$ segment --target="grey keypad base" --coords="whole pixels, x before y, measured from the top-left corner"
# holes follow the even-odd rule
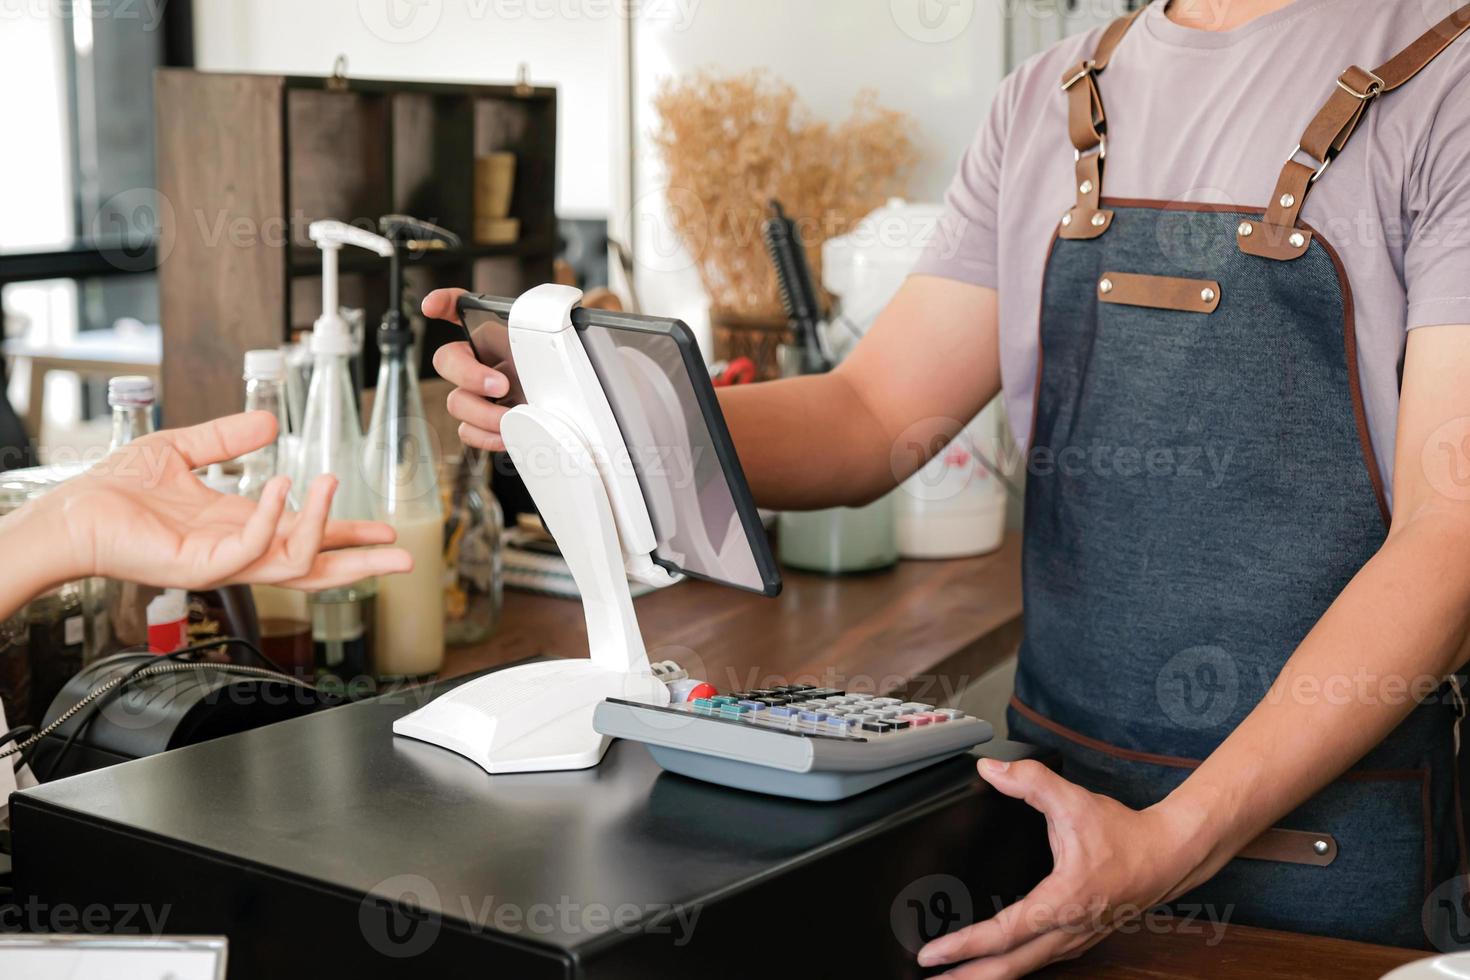
[[[876,770],[844,772],[836,771],[791,772],[766,766],[656,745],[647,744],[650,754],[665,770],[685,776],[748,791],[818,802],[829,802],[845,799],[968,751],[960,750]]]
[[[596,706],[593,727],[602,734],[645,743],[662,767],[687,776],[750,791],[816,801],[840,800],[952,757],[994,738],[991,724],[955,709],[812,687],[762,689],[659,707],[612,697]]]

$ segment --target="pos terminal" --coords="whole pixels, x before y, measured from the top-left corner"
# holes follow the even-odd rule
[[[682,322],[582,309],[580,289],[546,283],[513,300],[466,296],[458,309],[467,332],[503,331],[526,402],[508,411],[501,425],[507,449],[582,593],[590,658],[531,663],[503,670],[461,685],[394,723],[394,733],[437,744],[466,756],[492,774],[588,768],[599,763],[611,739],[593,728],[593,711],[607,697],[638,704],[668,705],[668,688],[651,672],[627,580],[668,585],[683,574],[773,596],[781,590],[778,572],[692,336]]]

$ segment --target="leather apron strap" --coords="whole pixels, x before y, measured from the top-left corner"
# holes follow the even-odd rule
[[[1074,151],[1076,175],[1077,204],[1062,217],[1059,234],[1063,239],[1095,239],[1106,231],[1112,220],[1112,211],[1100,209],[1102,170],[1106,155],[1106,118],[1096,78],[1108,65],[1114,52],[1128,30],[1141,12],[1141,8],[1114,21],[1104,30],[1091,59],[1082,61],[1065,73],[1061,84],[1068,97],[1068,128]]]
[[[1306,252],[1313,233],[1297,224],[1307,193],[1354,133],[1371,103],[1383,94],[1403,86],[1470,29],[1470,3],[1455,11],[1386,63],[1371,72],[1354,64],[1340,75],[1333,94],[1308,125],[1298,145],[1285,163],[1266,213],[1259,221],[1242,221],[1237,230],[1238,247],[1247,254],[1280,261],[1294,260]],[[1298,155],[1304,155],[1316,163],[1299,162]]]

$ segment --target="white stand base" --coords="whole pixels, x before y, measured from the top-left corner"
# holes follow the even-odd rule
[[[663,706],[669,703],[669,688],[651,674],[641,675],[606,670],[586,660],[560,660],[513,666],[461,685],[394,723],[395,734],[436,744],[467,757],[492,774],[583,769],[598,765],[611,739],[594,731],[591,714],[602,700],[612,697]]]
[[[628,454],[607,398],[569,317],[582,295],[572,287],[543,284],[517,299],[509,314],[509,342],[527,401],[505,414],[501,426],[507,448],[580,589],[589,642],[589,659],[549,661],[509,668],[463,684],[394,723],[394,733],[439,745],[470,758],[491,774],[589,768],[600,761],[611,739],[594,731],[592,714],[608,696],[661,706],[669,704],[669,689],[652,673],[632,603],[628,574],[653,584],[667,584],[671,577],[649,559],[657,541],[633,470],[613,465]]]

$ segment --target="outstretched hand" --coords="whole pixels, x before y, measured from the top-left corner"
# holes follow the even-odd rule
[[[161,431],[131,442],[36,504],[43,513],[54,516],[77,575],[98,575],[159,587],[208,588],[237,583],[270,584],[311,591],[345,585],[368,577],[410,571],[413,559],[403,549],[368,547],[391,544],[396,536],[391,527],[381,522],[329,520],[328,516],[336,480],[323,475],[312,483],[299,514],[285,510],[290,480],[279,476],[266,483],[258,502],[212,490],[195,477],[194,469],[235,458],[268,444],[276,437],[276,420],[270,413],[254,412],[226,417],[189,428]]]

